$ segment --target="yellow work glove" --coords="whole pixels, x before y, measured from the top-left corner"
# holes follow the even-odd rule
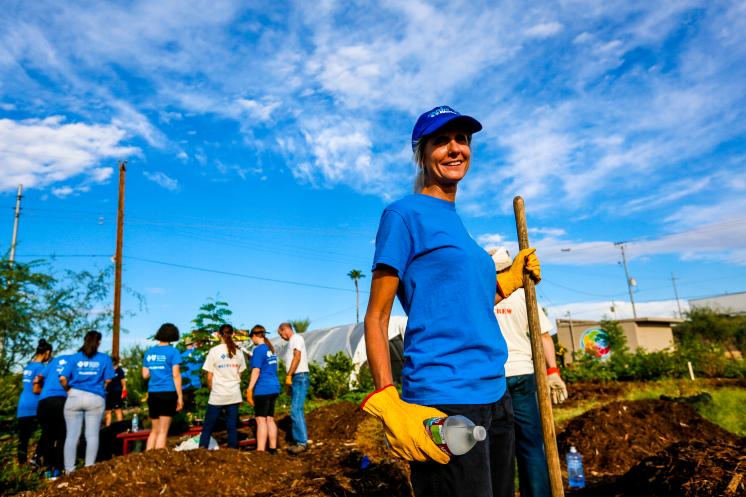
[[[285,381],[285,385],[290,386],[292,386],[292,375],[287,374]]]
[[[390,448],[395,455],[406,460],[423,462],[431,459],[442,464],[449,463],[450,457],[439,449],[429,436],[424,426],[423,421],[430,418],[447,416],[442,412],[434,408],[407,403],[401,400],[397,391],[393,385],[389,385],[370,394],[361,405],[361,409],[381,420]]]
[[[246,399],[248,404],[253,407],[254,406],[254,402],[253,395],[252,391],[247,389],[246,394]]]
[[[498,290],[502,297],[506,298],[510,295],[517,289],[523,287],[523,275],[524,271],[528,272],[534,281],[538,283],[541,279],[540,263],[538,258],[535,253],[536,248],[528,248],[520,251],[509,268],[497,274]]]

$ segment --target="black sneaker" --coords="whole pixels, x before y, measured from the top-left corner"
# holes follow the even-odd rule
[[[293,455],[297,455],[307,450],[307,446],[303,444],[297,444],[292,446],[287,449],[289,453]]]

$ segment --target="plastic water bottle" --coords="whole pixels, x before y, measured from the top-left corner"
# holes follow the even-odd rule
[[[566,456],[569,484],[570,489],[578,488],[583,488],[585,485],[584,473],[581,455],[574,446],[572,446]]]
[[[428,419],[423,422],[428,433],[437,446],[444,452],[450,456],[461,455],[467,453],[479,441],[485,440],[486,436],[486,430],[484,427],[475,425],[471,420],[464,416],[458,415]]]
[[[135,413],[132,419],[131,430],[132,432],[136,432],[139,431],[139,417],[137,413]]]

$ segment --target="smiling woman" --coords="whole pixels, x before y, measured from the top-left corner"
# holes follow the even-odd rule
[[[456,496],[485,497],[513,495],[513,409],[506,387],[504,366],[507,356],[507,349],[493,311],[493,305],[522,285],[521,275],[526,268],[535,279],[539,279],[539,263],[532,249],[520,252],[509,271],[511,277],[497,276],[495,266],[487,252],[471,238],[456,210],[455,202],[458,185],[470,168],[472,134],[483,129],[479,121],[442,105],[422,114],[414,126],[412,144],[418,169],[414,194],[394,202],[383,211],[377,235],[370,295],[365,321],[365,333],[367,356],[377,390],[363,402],[362,409],[382,420],[392,452],[410,461],[412,486],[417,496]],[[423,421],[447,415],[464,415],[487,430],[489,436],[466,454],[450,458],[424,432]],[[402,375],[402,399],[394,387],[388,345],[388,321],[396,294],[408,316]]]

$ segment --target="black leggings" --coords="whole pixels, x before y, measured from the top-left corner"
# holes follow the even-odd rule
[[[66,401],[66,397],[59,396],[44,398],[39,402],[38,411],[38,419],[42,428],[41,438],[39,442],[39,452],[42,458],[43,463],[50,472],[56,469],[62,471],[64,467],[64,460],[63,453],[66,434],[66,426],[64,416],[64,406]]]
[[[17,452],[18,461],[20,465],[24,465],[28,463],[28,446],[31,438],[36,429],[37,423],[37,416],[26,416],[17,418],[18,428],[18,438],[19,436]]]

